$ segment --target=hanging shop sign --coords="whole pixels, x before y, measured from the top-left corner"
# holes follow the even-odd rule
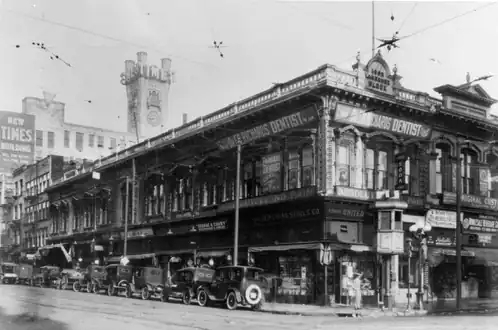
[[[262,157],[262,187],[263,193],[271,193],[280,192],[282,187],[282,155],[280,152],[267,155]]]
[[[408,189],[408,186],[406,180],[406,163],[407,157],[405,153],[399,153],[395,155],[395,161],[397,168],[397,175],[396,179],[395,190],[403,191]]]
[[[165,227],[156,229],[156,236],[164,236],[185,234],[189,233],[206,232],[210,232],[228,229],[228,221],[225,217],[217,220],[202,222],[194,224],[187,224],[175,226]]]
[[[338,103],[336,108],[335,117],[335,121],[342,123],[350,124],[367,128],[377,129],[413,138],[428,139],[431,137],[432,128],[428,125],[419,123],[409,120],[398,118],[388,115],[373,112],[369,109],[359,108],[348,104]]]
[[[498,211],[498,199],[474,195],[462,194],[461,197],[461,206],[471,208],[476,208],[495,211]],[[456,205],[456,194],[449,192],[444,192],[443,197],[443,204]]]
[[[140,228],[142,229],[129,230],[127,233],[127,238],[130,239],[134,239],[141,238],[154,235],[153,230],[152,228]]]
[[[479,177],[479,190],[480,196],[485,197],[488,195],[490,178],[490,171],[488,167],[482,167],[478,169]]]
[[[327,219],[332,220],[340,219],[345,220],[363,220],[365,217],[367,209],[367,206],[361,205],[357,205],[334,203],[325,203],[325,215]]]
[[[446,229],[434,229],[428,233],[427,234],[427,244],[433,246],[448,247],[452,247],[456,246],[456,233],[454,230]]]
[[[317,120],[317,112],[313,106],[301,111],[263,124],[237,134],[232,135],[217,142],[218,147],[222,150],[226,150],[231,149],[239,145],[243,145],[253,141],[281,133],[290,129],[296,128]]]
[[[456,229],[456,222],[457,216],[456,212],[443,210],[431,209],[427,211],[425,222],[429,224],[433,227],[438,228],[443,228]]]
[[[464,213],[462,221],[462,227],[464,232],[471,233],[498,233],[498,218],[494,216]]]
[[[227,229],[227,220],[220,220],[216,221],[212,221],[196,224],[196,229],[201,232],[223,230]]]
[[[253,198],[248,199],[240,200],[239,207],[244,208],[262,206],[304,199],[316,196],[316,187],[312,186],[283,192],[282,193],[265,196],[261,196]],[[217,209],[218,212],[223,212],[235,209],[235,202],[233,201],[219,205]]]

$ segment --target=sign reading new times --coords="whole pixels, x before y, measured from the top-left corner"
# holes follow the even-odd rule
[[[0,171],[11,173],[12,169],[16,168],[24,164],[28,164],[32,163],[34,159],[35,147],[34,133],[35,127],[35,116],[27,114],[4,111],[0,111]]]

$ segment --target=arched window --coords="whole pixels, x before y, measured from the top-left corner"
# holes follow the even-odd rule
[[[498,156],[495,154],[488,154],[486,158],[486,161],[490,168],[489,173],[489,177],[488,196],[492,198],[498,198]]]
[[[354,149],[355,147],[352,139],[343,138],[337,145],[336,174],[336,186],[354,186],[354,160]]]
[[[157,215],[164,214],[165,201],[164,190],[164,179],[162,175],[155,174],[150,176],[146,179],[144,188],[145,194],[145,216],[153,216]]]
[[[472,195],[477,194],[478,174],[478,157],[476,152],[471,149],[466,148],[461,150],[461,167],[462,193]]]
[[[451,164],[451,148],[449,144],[445,143],[437,143],[435,147],[435,151],[437,155],[436,162],[436,167],[435,171],[436,175],[435,179],[436,181],[436,193],[443,193],[443,191],[453,191],[452,177],[452,173],[453,169]]]
[[[408,194],[414,196],[420,196],[419,181],[419,164],[421,160],[423,149],[416,145],[409,145],[406,150],[405,173],[405,181],[407,189],[402,192],[404,194]]]

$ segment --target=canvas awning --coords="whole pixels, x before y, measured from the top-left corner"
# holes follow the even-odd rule
[[[154,253],[149,253],[147,254],[128,255],[125,257],[129,260],[139,260],[151,258],[153,258],[157,255]],[[116,256],[114,257],[108,258],[108,263],[119,263],[123,256]]]
[[[490,266],[498,266],[498,249],[489,248],[465,247],[465,250],[469,252],[474,254],[475,258],[475,259],[472,264],[480,264]]]
[[[323,248],[323,244],[321,243],[302,243],[300,244],[288,244],[276,245],[256,247],[249,247],[247,251],[251,253],[258,252],[281,251],[300,250],[319,250]]]

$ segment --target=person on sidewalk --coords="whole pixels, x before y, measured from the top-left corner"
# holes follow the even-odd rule
[[[362,298],[362,291],[361,293],[362,287],[362,278],[363,274],[361,273],[355,273],[354,275],[353,282],[352,286],[354,291],[354,307],[357,311],[361,308]]]

